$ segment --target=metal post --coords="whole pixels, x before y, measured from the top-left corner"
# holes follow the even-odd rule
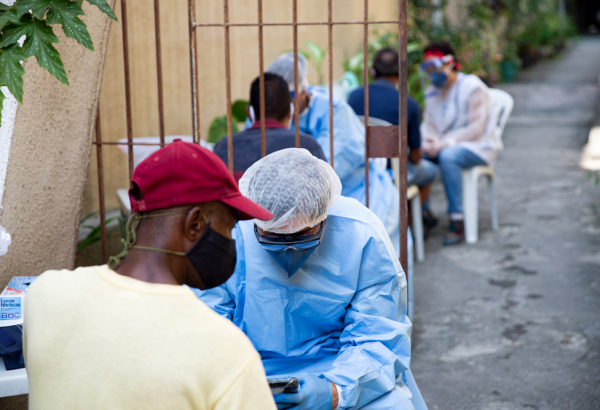
[[[400,262],[406,275],[408,275],[407,234],[407,223],[408,219],[407,200],[407,97],[408,93],[407,88],[407,0],[399,0],[399,8],[398,29],[399,39],[398,44],[399,66],[399,111],[400,171],[400,252]]]
[[[300,143],[299,104],[300,92],[299,88],[298,75],[298,32],[297,9],[297,0],[293,0],[293,40],[294,62],[294,96],[295,116],[294,120],[295,128],[295,144],[296,148],[300,148]]]
[[[261,136],[261,156],[266,157],[266,144],[265,101],[265,93],[264,70],[263,38],[262,13],[262,0],[258,0],[258,7],[259,51],[259,65],[260,79],[259,83],[260,95],[260,114]]]
[[[97,163],[98,178],[99,200],[100,229],[101,239],[102,264],[106,264],[108,260],[107,238],[106,225],[105,195],[104,186],[103,164],[102,151],[102,138],[101,133],[100,110],[100,105],[98,102],[98,106],[96,122],[96,141]]]
[[[234,171],[233,143],[232,132],[232,118],[231,95],[231,83],[230,60],[230,46],[229,25],[228,0],[223,0],[224,12],[224,30],[225,52],[225,67],[226,81],[227,125],[228,155],[228,164],[229,170],[233,175]]]
[[[161,147],[165,145],[164,115],[163,95],[162,67],[160,29],[160,15],[159,0],[154,0],[155,22],[155,44],[156,48],[157,70],[158,105],[159,117],[159,132]]]
[[[329,80],[329,119],[330,141],[330,164],[333,169],[334,165],[334,122],[333,99],[333,60],[332,37],[332,0],[328,0],[328,46],[329,62],[328,60],[329,68],[329,74],[328,72]]]
[[[196,17],[195,8],[195,0],[188,0],[189,14],[189,24],[190,60],[190,71],[191,75],[190,79],[191,83],[192,113],[192,119],[193,141],[196,143],[200,144],[200,125],[199,106],[198,83],[197,41],[196,38],[196,25],[195,21]]]
[[[365,131],[365,184],[366,202],[365,204],[368,209],[369,205],[369,154],[367,138],[368,138],[369,114],[369,80],[368,57],[368,0],[364,0],[364,17],[363,38],[364,46],[363,44],[364,62],[363,60],[364,68],[364,117],[365,119],[364,123]]]
[[[121,0],[122,28],[123,46],[124,66],[125,88],[126,109],[127,127],[128,151],[128,159],[129,179],[133,178],[132,177],[134,167],[133,154],[133,142],[132,117],[131,102],[130,79],[129,54],[128,49],[127,13],[126,10],[126,0]]]

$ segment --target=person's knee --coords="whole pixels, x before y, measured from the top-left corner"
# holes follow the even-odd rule
[[[459,166],[458,161],[459,159],[455,147],[444,147],[440,152],[438,157],[438,161],[440,169],[442,175],[449,170]]]
[[[431,162],[426,160],[421,160],[423,168],[425,184],[424,182],[423,186],[426,186],[432,184],[435,180],[437,176],[438,172],[437,166]]]

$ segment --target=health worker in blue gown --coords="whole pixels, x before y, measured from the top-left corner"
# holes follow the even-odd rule
[[[342,195],[356,199],[363,204],[366,204],[365,175],[365,127],[346,101],[334,96],[333,101],[334,145],[334,168],[342,183]],[[299,117],[300,131],[311,135],[316,138],[322,149],[328,162],[330,162],[330,119],[329,94],[319,87],[309,86],[308,79],[308,61],[302,54],[298,54],[298,81],[300,93]],[[386,161],[371,161],[369,168],[369,207],[382,221],[399,256],[399,195],[390,175],[386,169]],[[287,82],[290,90],[294,94],[294,52],[288,52],[275,59],[265,71],[281,75]]]
[[[354,199],[341,196],[341,181],[329,164],[313,156],[305,149],[289,148],[268,155],[249,168],[239,182],[243,194],[274,214],[270,221],[241,221],[231,233],[236,242],[237,261],[234,275],[221,287],[197,292],[202,301],[243,330],[260,353],[268,378],[295,377],[301,382],[298,394],[280,394],[274,397],[279,409],[385,409],[414,410],[411,391],[408,387],[411,346],[409,337],[412,326],[406,314],[406,279],[382,222],[375,214]]]

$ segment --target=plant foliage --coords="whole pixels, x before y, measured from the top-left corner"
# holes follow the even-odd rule
[[[85,24],[79,17],[85,14],[82,8],[83,0],[18,0],[11,7],[0,3],[0,86],[6,86],[14,97],[22,104],[23,100],[23,82],[22,77],[26,73],[21,63],[34,55],[38,64],[61,82],[68,86],[69,82],[60,54],[53,44],[60,42],[52,29],[56,25],[61,26],[66,36],[75,40],[87,49],[94,51],[93,42]],[[105,0],[86,0],[114,20],[118,19]],[[2,106],[5,96],[0,91],[0,122]],[[24,35],[24,42],[20,42]]]

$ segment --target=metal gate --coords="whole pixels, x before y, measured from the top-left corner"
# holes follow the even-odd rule
[[[189,38],[191,85],[193,142],[200,143],[200,109],[198,89],[198,74],[200,69],[197,57],[197,38],[203,27],[222,27],[224,31],[225,87],[227,110],[228,168],[233,173],[233,154],[231,93],[230,39],[229,32],[231,27],[255,27],[258,31],[258,44],[261,112],[265,112],[264,87],[263,28],[267,26],[290,26],[293,31],[293,44],[295,68],[295,88],[298,89],[298,26],[328,26],[329,115],[330,137],[330,163],[332,167],[334,158],[333,117],[333,25],[354,25],[363,26],[364,55],[364,82],[366,86],[369,82],[368,57],[368,29],[371,24],[397,24],[399,36],[398,48],[400,75],[400,105],[399,126],[386,127],[376,126],[369,126],[369,104],[368,87],[365,87],[365,170],[366,186],[369,186],[368,158],[400,158],[400,262],[406,274],[408,274],[407,257],[407,128],[407,37],[406,33],[407,9],[407,0],[398,0],[398,14],[396,19],[374,21],[369,19],[369,0],[364,0],[363,20],[355,21],[333,21],[332,0],[328,0],[328,21],[297,22],[297,0],[292,0],[292,12],[293,18],[291,22],[263,23],[263,0],[257,0],[258,23],[229,23],[229,0],[223,0],[223,10],[224,18],[222,22],[202,24],[196,23],[196,0],[188,0],[189,16]],[[159,0],[154,0],[154,17],[157,70],[158,112],[160,144],[134,142],[133,139],[128,36],[127,25],[127,0],[120,0],[121,8],[121,15],[127,125],[128,167],[130,179],[133,172],[134,164],[132,147],[136,145],[165,145],[162,66],[160,26]],[[106,263],[108,259],[103,159],[102,147],[106,145],[116,145],[121,143],[103,141],[100,124],[100,114],[98,113],[95,142],[97,155],[102,262]],[[262,155],[266,156],[265,129],[265,118],[261,116]],[[299,93],[295,93],[295,124],[299,124]],[[296,147],[300,147],[299,127],[296,125]],[[369,189],[366,191],[366,205],[369,206]]]

